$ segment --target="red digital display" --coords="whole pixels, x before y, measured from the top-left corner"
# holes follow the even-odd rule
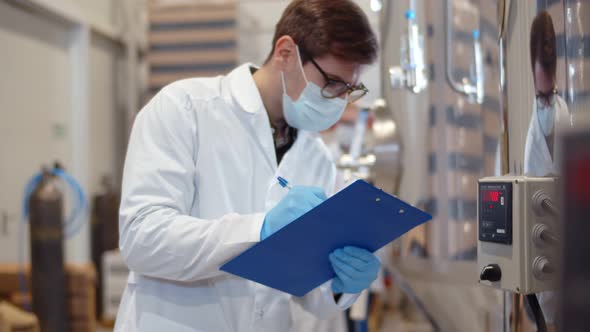
[[[482,201],[485,202],[492,202],[496,203],[500,201],[501,191],[487,190],[483,190],[482,193]]]

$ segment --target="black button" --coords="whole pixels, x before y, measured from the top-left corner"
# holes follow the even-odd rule
[[[491,264],[484,267],[480,275],[480,280],[486,280],[492,282],[496,282],[501,280],[502,273],[500,267],[496,264]]]

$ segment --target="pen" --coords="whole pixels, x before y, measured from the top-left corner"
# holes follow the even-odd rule
[[[287,180],[280,176],[278,176],[277,179],[279,183],[283,188],[292,189],[292,187]]]

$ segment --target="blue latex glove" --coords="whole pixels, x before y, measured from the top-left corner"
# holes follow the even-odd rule
[[[377,278],[381,263],[375,255],[364,249],[349,246],[342,249],[338,249],[329,255],[329,259],[337,276],[333,279],[332,286],[333,293],[358,293],[369,287],[373,281]]]
[[[295,186],[289,190],[287,195],[272,209],[266,214],[260,236],[262,241],[265,239],[298,218],[326,200],[326,196],[323,189],[317,187]]]

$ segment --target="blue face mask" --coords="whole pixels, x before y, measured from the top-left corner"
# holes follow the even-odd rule
[[[555,98],[553,98],[550,104],[546,104],[537,100],[536,105],[537,103],[537,116],[541,130],[544,136],[552,135],[555,121],[556,105]]]
[[[299,66],[304,78],[306,82],[306,86],[297,100],[293,101],[286,93],[286,86],[283,71],[281,75],[283,90],[283,112],[287,123],[292,127],[313,132],[318,132],[328,129],[338,121],[342,115],[347,104],[347,99],[335,98],[330,99],[322,97],[321,88],[312,82],[308,81],[304,72],[298,47],[297,47]]]

